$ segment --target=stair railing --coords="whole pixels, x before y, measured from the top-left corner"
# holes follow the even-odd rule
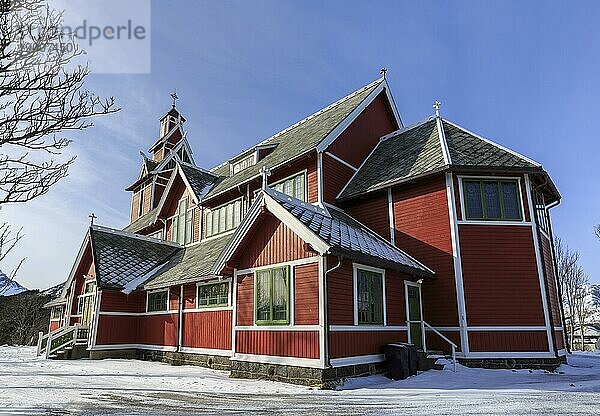
[[[458,346],[448,338],[425,321],[422,321],[424,325],[440,337],[445,341],[450,344],[452,353],[453,369],[454,372],[456,372],[456,349]]]
[[[38,342],[37,355],[44,354],[46,358],[49,358],[52,354],[61,350],[67,347],[76,345],[80,341],[87,340],[89,329],[87,326],[82,326],[78,323],[73,326],[63,327],[44,335],[40,331]]]

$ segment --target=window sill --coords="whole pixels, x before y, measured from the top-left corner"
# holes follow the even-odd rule
[[[519,220],[463,220],[459,220],[456,224],[463,225],[469,225],[502,226],[531,226],[532,224],[531,222]]]

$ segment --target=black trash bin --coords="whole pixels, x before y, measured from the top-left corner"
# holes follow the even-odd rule
[[[417,349],[415,345],[403,343],[398,343],[394,344],[390,344],[385,347],[385,356],[388,369],[388,373],[391,378],[395,380],[401,380],[413,375],[417,375]]]

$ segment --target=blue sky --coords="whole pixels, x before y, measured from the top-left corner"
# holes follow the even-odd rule
[[[196,2],[152,1],[151,50],[151,73],[139,75],[90,75],[86,87],[104,96],[115,95],[122,112],[96,121],[96,127],[78,135],[70,151],[80,155],[69,177],[43,197],[27,205],[5,207],[0,215],[23,227],[26,236],[12,258],[29,256],[19,279],[28,288],[47,287],[66,278],[83,237],[90,212],[95,212],[100,224],[122,228],[128,221],[130,195],[122,190],[136,178],[140,164],[139,150],[146,150],[158,135],[158,120],[170,107],[170,92],[176,87],[180,99],[177,105],[187,119],[186,126],[197,164],[209,168],[378,77],[381,66],[388,67],[388,80],[405,125],[430,116],[434,99],[442,102],[442,116],[538,161],[550,172],[563,196],[563,203],[553,210],[554,231],[581,253],[583,265],[593,281],[600,282],[600,243],[593,234],[593,226],[600,221],[597,162],[600,148],[598,106],[600,78],[600,35],[596,27],[600,12],[599,3],[523,2],[473,2],[243,1]]]

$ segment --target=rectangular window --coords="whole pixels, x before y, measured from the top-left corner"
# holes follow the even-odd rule
[[[193,209],[189,207],[188,198],[184,197],[179,201],[176,215],[171,218],[172,229],[171,234],[171,240],[182,245],[190,243],[192,239]]]
[[[357,296],[358,325],[384,325],[383,314],[384,316],[383,307],[384,298],[383,287],[383,277],[382,273],[356,268],[356,282],[357,286],[356,290]]]
[[[222,233],[236,228],[239,224],[241,220],[241,214],[242,200],[241,198],[234,201],[206,212],[206,237],[208,237]]]
[[[228,306],[229,302],[229,282],[219,282],[221,283],[210,284],[198,286],[197,301],[197,308],[206,308],[215,307]]]
[[[82,297],[78,297],[77,310],[77,315],[82,315],[83,313],[84,299],[86,298]]]
[[[256,162],[255,158],[255,154],[254,153],[236,162],[231,163],[230,166],[230,171],[231,175],[233,175],[249,167],[254,165]]]
[[[466,219],[471,220],[487,220],[492,221],[496,220],[517,221],[522,220],[518,181],[514,180],[483,180],[463,179],[463,200],[466,213],[465,214]]]
[[[162,235],[163,231],[161,230],[155,232],[147,235],[151,238],[162,239]]]
[[[166,290],[164,291],[152,292],[148,293],[147,302],[147,312],[162,311],[168,311],[168,291]]]
[[[306,201],[306,194],[305,190],[306,176],[304,172],[275,183],[270,186],[273,189],[277,191],[298,199],[302,201]]]
[[[86,282],[85,287],[85,292],[83,293],[87,294],[92,293],[94,290],[94,286],[95,286],[94,282]]]
[[[138,215],[138,217],[141,217],[143,215],[144,197],[144,188],[142,188],[139,193]]]
[[[536,218],[538,225],[544,232],[549,233],[549,222],[548,213],[546,209],[546,206],[543,194],[538,190],[534,190],[533,195],[534,205],[536,216]]]
[[[274,325],[289,324],[289,308],[290,296],[289,273],[289,266],[265,270],[260,270],[255,273],[255,313],[257,325]]]
[[[62,306],[56,306],[52,308],[51,313],[51,319],[54,320],[58,320],[61,318],[62,314]]]

